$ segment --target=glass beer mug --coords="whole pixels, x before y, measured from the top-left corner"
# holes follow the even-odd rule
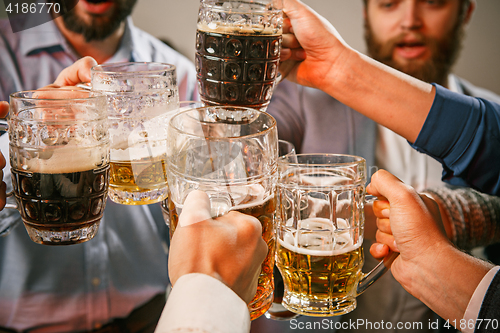
[[[91,70],[91,80],[92,90],[103,94],[107,97],[108,115],[110,123],[110,141],[111,145],[110,160],[110,182],[109,191],[110,199],[117,203],[131,205],[141,205],[155,203],[166,199],[168,192],[165,170],[167,129],[168,121],[172,114],[179,106],[179,98],[175,65],[160,63],[117,63],[94,66]]]
[[[86,91],[71,89],[43,89],[34,91],[22,91],[10,95],[10,109],[8,117],[8,129],[10,145],[9,152],[13,190],[8,196],[15,195],[16,204],[10,204],[5,207],[18,209],[31,240],[39,244],[56,245],[76,244],[92,239],[97,232],[104,210],[107,197],[109,180],[109,140],[105,98]]]
[[[268,246],[268,254],[262,265],[256,295],[248,306],[252,320],[267,312],[273,299],[273,268],[275,260],[275,226],[274,222],[276,207],[275,189],[277,173],[278,143],[276,121],[266,113],[249,108],[216,106],[193,109],[175,114],[169,123],[167,173],[169,185],[168,208],[170,215],[170,230],[171,236],[175,231],[185,198],[192,190],[201,190],[207,193],[211,202],[212,216],[220,216],[232,210],[251,215],[259,219],[262,225],[262,236]]]
[[[282,0],[201,0],[198,16],[196,39],[196,52],[195,61],[200,93],[202,101],[209,105],[229,105],[250,107],[264,111],[269,103],[277,80],[282,38],[283,9]]]
[[[366,170],[365,159],[355,156],[327,154],[300,154],[280,157],[278,164],[279,173],[277,188],[278,196],[277,265],[283,277],[285,290],[282,303],[285,308],[296,313],[312,316],[334,316],[348,313],[356,308],[356,296],[361,293],[387,270],[397,254],[392,253],[367,275],[361,272],[364,261],[362,246],[364,226],[364,213]]]

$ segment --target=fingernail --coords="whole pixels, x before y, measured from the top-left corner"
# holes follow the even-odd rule
[[[397,245],[397,244],[395,240],[393,246],[395,250],[395,251],[400,252]]]
[[[382,252],[384,249],[384,244],[377,244],[376,249],[377,251]]]
[[[383,209],[381,212],[382,216],[387,217],[385,218],[389,218],[390,214],[390,209]]]

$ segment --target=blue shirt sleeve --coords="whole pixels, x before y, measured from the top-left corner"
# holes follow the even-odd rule
[[[489,194],[500,195],[500,105],[486,100],[454,93],[434,83],[436,94],[433,104],[425,122],[415,142],[412,146],[419,151],[429,155],[439,161],[443,166],[443,180],[453,185],[468,186]]]

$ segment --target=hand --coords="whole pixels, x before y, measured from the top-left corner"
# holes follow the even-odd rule
[[[455,248],[447,238],[440,223],[439,206],[429,203],[430,209],[420,195],[411,187],[404,184],[394,176],[384,170],[380,170],[372,176],[371,181],[367,188],[367,192],[383,199],[374,203],[374,212],[377,217],[377,241],[381,244],[374,244],[370,250],[373,256],[383,257],[385,252],[378,247],[387,246],[392,250],[401,252],[399,256],[394,261],[391,268],[393,276],[409,293],[418,298],[444,319],[459,321],[463,316],[471,297],[482,278],[494,266],[468,255]]]
[[[3,169],[4,169],[6,165],[6,161],[2,153],[0,151],[0,211],[1,209],[2,211],[5,206],[6,202],[6,184],[3,180],[4,172],[3,174]]]
[[[333,26],[324,18],[320,16],[309,7],[298,0],[284,0],[284,12],[286,16],[284,20],[282,50],[280,70],[283,76],[294,82],[311,87],[320,88],[325,85],[321,82],[326,78],[325,73],[328,73],[335,63],[342,63],[341,59],[346,50],[352,50],[343,40]]]
[[[372,215],[376,218],[376,227],[377,225],[376,236],[378,242],[371,245],[370,252],[374,258],[380,260],[387,256],[390,250],[397,252],[399,251],[391,229],[391,225],[389,217],[390,213],[390,204],[384,197],[384,200],[378,199],[373,204],[373,210]],[[437,226],[443,234],[447,234],[444,226],[442,222],[442,218],[440,208],[438,204],[430,195],[423,193],[419,193],[418,195],[435,222]],[[365,221],[365,239],[366,237],[366,223]],[[365,215],[366,213],[366,206],[365,208]]]
[[[90,82],[91,78],[90,69],[97,64],[96,60],[89,56],[86,56],[76,61],[75,63],[61,71],[61,72],[53,83],[44,88],[58,88],[66,86],[74,86],[79,83]]]
[[[3,183],[3,169],[6,165],[6,161],[2,153],[0,151],[0,209],[1,211],[4,207],[6,203],[6,185],[4,181]],[[9,106],[8,102],[2,101],[0,101],[0,118],[5,118],[7,115],[9,110]]]
[[[375,258],[383,258],[390,250],[400,252],[402,260],[410,260],[424,256],[428,251],[433,252],[437,243],[449,244],[443,229],[437,204],[426,196],[421,196],[411,187],[403,183],[385,170],[380,170],[372,176],[371,184],[367,188],[368,193],[384,198],[374,202],[373,207],[374,213],[377,218],[377,229],[376,238],[378,243],[373,244],[370,251]]]
[[[191,273],[201,273],[209,275],[220,280],[230,288],[247,303],[252,300],[256,292],[261,265],[267,254],[268,250],[266,243],[262,238],[262,228],[260,222],[254,217],[236,212],[231,212],[223,216],[213,219],[210,215],[210,203],[207,195],[200,191],[193,191],[186,198],[182,212],[179,217],[179,222],[171,241],[169,259],[169,274],[172,285],[183,275]]]

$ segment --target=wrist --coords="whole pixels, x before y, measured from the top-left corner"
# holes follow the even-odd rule
[[[442,241],[435,244],[433,252],[426,255],[419,256],[417,260],[412,260],[411,264],[404,267],[404,272],[398,280],[405,288],[409,292],[423,302],[444,319],[457,320],[462,319],[468,304],[476,288],[482,279],[493,266],[493,265],[464,253],[457,249],[449,242]]]

